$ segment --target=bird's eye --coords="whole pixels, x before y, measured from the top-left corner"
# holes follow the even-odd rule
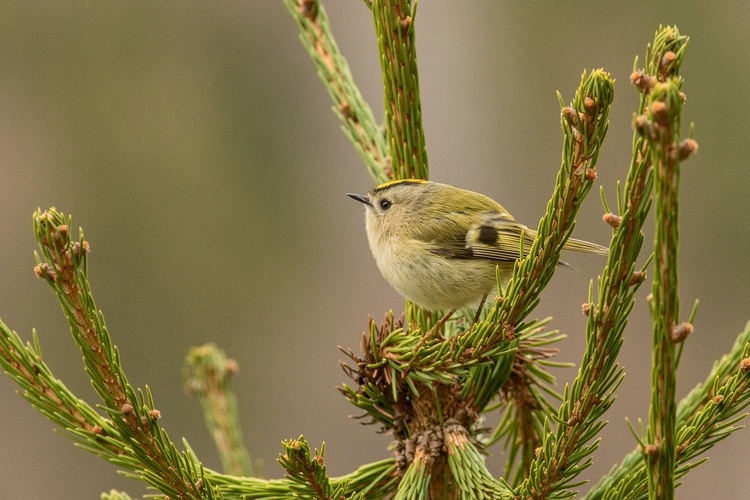
[[[391,207],[392,203],[392,202],[386,199],[384,199],[379,202],[379,203],[380,208],[383,210],[387,210]]]

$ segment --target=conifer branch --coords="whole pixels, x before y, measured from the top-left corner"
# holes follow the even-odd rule
[[[107,457],[110,461],[132,467],[145,481],[166,494],[180,499],[215,498],[217,493],[205,478],[201,469],[196,467],[189,453],[179,453],[156,421],[162,417],[155,407],[150,391],[137,393],[128,382],[120,363],[119,353],[113,343],[106,328],[103,315],[96,307],[88,282],[88,261],[89,245],[79,230],[79,241],[73,241],[70,235],[71,219],[53,209],[43,212],[37,211],[34,216],[34,230],[43,258],[36,255],[35,275],[46,280],[54,290],[68,320],[73,337],[83,354],[85,368],[114,428],[106,438],[124,454]]]
[[[288,478],[292,480],[288,491],[297,498],[312,498],[324,500],[342,500],[346,498],[353,500],[362,500],[363,496],[359,493],[348,497],[344,496],[347,486],[347,481],[343,482],[334,487],[327,475],[325,463],[325,445],[318,452],[317,448],[313,453],[305,439],[301,437],[296,440],[289,440],[282,443],[285,450],[284,454],[279,457],[279,462],[286,471]]]
[[[301,438],[283,443],[285,447],[285,453],[279,456],[279,460],[283,467],[289,467],[287,478],[267,480],[250,477],[240,477],[212,472],[209,473],[213,483],[219,487],[225,498],[255,500],[289,500],[291,492],[309,492],[321,487],[337,492],[347,498],[362,494],[366,500],[379,500],[391,497],[398,481],[394,459],[387,459],[365,465],[350,474],[336,478],[326,478],[323,458],[318,451],[311,451],[306,441]],[[301,498],[318,498],[303,495]]]
[[[655,238],[654,277],[649,301],[653,320],[652,394],[648,432],[648,443],[643,449],[645,459],[649,465],[649,493],[651,498],[674,499],[676,392],[676,372],[679,360],[677,347],[693,327],[688,323],[678,325],[679,311],[677,252],[678,246],[678,194],[680,158],[679,149],[682,106],[685,97],[681,91],[682,81],[677,75],[688,40],[675,29],[668,27],[657,32],[654,42],[654,51],[658,58],[647,59],[650,73],[656,77],[656,83],[647,90],[648,106],[645,114],[639,117],[637,131],[644,135],[655,172]]]
[[[412,5],[411,0],[373,0],[371,7],[373,15],[378,43],[385,95],[385,125],[388,141],[394,179],[415,178],[428,179],[428,166],[420,102],[414,26],[417,2]]]
[[[537,305],[541,292],[551,279],[556,269],[563,246],[572,233],[579,208],[596,178],[596,165],[599,152],[608,128],[608,113],[614,97],[614,86],[609,74],[600,69],[588,75],[584,74],[571,106],[565,106],[560,95],[561,121],[564,137],[563,159],[552,197],[537,230],[538,234],[527,255],[516,263],[512,276],[502,297],[498,297],[486,320],[495,327],[482,348],[473,353],[478,356],[484,355],[497,339],[505,337],[515,338],[515,330]]]
[[[716,362],[706,379],[681,400],[677,407],[675,441],[675,480],[679,479],[706,459],[691,463],[689,462],[732,433],[744,427],[735,425],[748,414],[738,415],[750,405],[750,321],[737,338],[730,352]],[[646,465],[643,459],[643,449],[646,443],[640,443],[638,448],[627,455],[620,464],[614,467],[585,495],[584,500],[622,499],[625,491],[629,499],[647,498],[649,489]]]
[[[554,492],[557,498],[571,498],[574,494],[572,481],[590,462],[597,445],[594,439],[605,423],[601,417],[611,405],[614,392],[624,376],[616,361],[622,342],[622,335],[633,306],[633,295],[642,281],[642,273],[636,270],[635,264],[641,250],[643,239],[642,228],[650,207],[651,164],[641,153],[642,141],[634,138],[633,154],[620,209],[620,224],[615,227],[607,263],[598,282],[598,303],[594,303],[592,285],[588,303],[583,306],[588,317],[586,333],[587,348],[581,361],[578,375],[571,386],[566,386],[561,404],[554,418],[558,425],[555,431],[548,431],[531,467],[529,476],[518,490],[524,498],[546,498]]]
[[[205,421],[211,435],[215,442],[224,470],[228,474],[243,476],[255,476],[250,457],[243,443],[235,394],[230,385],[230,379],[238,370],[237,362],[226,357],[225,352],[213,344],[207,344],[203,346],[192,348],[186,357],[183,375],[186,392],[197,396],[203,409]]]
[[[388,144],[380,127],[377,123],[370,107],[363,99],[353,79],[348,63],[341,53],[330,29],[330,25],[325,10],[317,0],[284,0],[285,5],[299,28],[301,42],[308,52],[334,104],[333,110],[341,123],[343,132],[352,143],[365,164],[376,185],[392,178],[391,161],[388,155]]]

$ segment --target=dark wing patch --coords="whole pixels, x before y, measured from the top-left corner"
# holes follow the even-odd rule
[[[480,225],[478,233],[478,241],[483,244],[492,246],[496,244],[498,240],[499,234],[498,229],[491,225]]]
[[[522,234],[524,241],[524,253],[527,253],[535,237],[536,233],[525,226],[509,218],[493,216],[478,227],[471,230],[467,236],[467,244],[471,248],[473,257],[502,261],[514,261],[518,259],[520,254]],[[489,237],[494,234],[494,238]]]

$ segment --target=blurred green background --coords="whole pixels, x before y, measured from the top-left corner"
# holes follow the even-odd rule
[[[173,1],[112,3],[86,2],[3,2],[0,27],[0,317],[27,338],[36,326],[47,361],[69,388],[91,402],[96,400],[55,299],[46,285],[33,277],[32,211],[52,206],[72,215],[91,243],[90,277],[98,305],[104,312],[132,383],[151,387],[171,438],[187,438],[207,467],[219,468],[218,458],[204,428],[198,403],[183,393],[180,370],[189,347],[210,341],[220,344],[242,367],[235,380],[246,441],[253,457],[264,461],[267,478],[282,475],[275,461],[282,440],[303,435],[316,446],[325,441],[330,472],[341,475],[361,464],[388,456],[389,438],[346,417],[357,412],[333,388],[345,381],[336,345],[357,347],[369,314],[379,320],[390,307],[400,314],[404,303],[381,278],[367,248],[362,209],[343,193],[368,191],[372,182],[331,112],[328,96],[298,40],[295,26],[280,1],[186,3]],[[684,126],[695,120],[700,152],[683,165],[681,196],[681,295],[685,317],[695,297],[702,300],[695,330],[684,350],[678,388],[680,397],[703,378],[716,358],[728,350],[750,315],[749,150],[750,6],[749,2],[579,2],[575,3],[455,2],[435,0],[421,3],[416,21],[423,108],[432,178],[483,192],[499,200],[520,220],[534,226],[544,210],[560,160],[558,89],[569,102],[584,70],[603,67],[617,79],[609,138],[601,156],[598,180],[612,201],[617,180],[624,180],[630,156],[631,122],[638,98],[628,79],[636,55],[642,56],[659,23],[674,23],[691,38],[683,73],[688,97]],[[51,429],[52,425],[15,394],[16,386],[4,375],[0,377],[1,498],[94,498],[114,486],[142,496],[143,485],[117,475],[113,466],[79,449]],[[648,418],[650,331],[642,287],[620,359],[627,373],[587,478],[597,478],[635,445],[623,419]],[[361,1],[326,1],[336,37],[367,100],[382,117],[382,90],[371,16]],[[579,308],[603,263],[595,257],[572,255],[568,259],[579,271],[559,271],[535,314],[555,316],[552,325],[570,335],[559,360],[580,360],[584,319]],[[712,450],[710,460],[686,478],[677,498],[740,498],[750,488],[748,447],[750,432],[742,431]],[[606,243],[610,234],[597,193],[592,192],[579,218],[575,237]],[[575,369],[559,370],[560,382],[572,379]],[[494,472],[501,470],[498,457],[490,458]]]

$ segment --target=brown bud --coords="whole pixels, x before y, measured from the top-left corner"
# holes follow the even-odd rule
[[[750,372],[750,358],[745,358],[741,360],[740,365],[741,370],[745,372]]]
[[[688,138],[680,142],[679,151],[679,155],[680,161],[687,159],[690,156],[697,151],[698,145],[696,141]]]
[[[636,71],[631,74],[630,78],[631,82],[635,85],[641,90],[647,94],[651,91],[655,83],[655,79],[652,77],[640,71]]]
[[[345,119],[349,118],[351,114],[351,108],[349,104],[350,103],[344,102],[340,104],[339,109]]]
[[[643,271],[634,271],[629,281],[629,286],[633,286],[640,283],[644,280],[646,275]]]
[[[408,31],[412,24],[412,17],[410,16],[406,16],[405,18],[401,20],[400,25],[402,32],[403,33],[409,32]]]
[[[128,415],[132,414],[134,409],[132,405],[126,403],[122,405],[120,409],[123,414]]]
[[[577,114],[575,110],[573,108],[569,107],[563,107],[561,112],[565,116],[567,120],[571,125],[576,126],[577,124]]]
[[[658,455],[660,447],[658,445],[654,444],[647,444],[643,450],[644,454],[650,457],[654,457]]]
[[[57,279],[57,274],[55,270],[47,263],[41,263],[34,267],[34,274],[39,278],[43,278],[49,281],[54,283]]]
[[[643,135],[647,134],[649,122],[646,116],[640,115],[635,118],[634,123],[634,127],[639,134]]]
[[[233,359],[228,359],[226,363],[226,371],[227,375],[232,375],[236,374],[239,370],[239,365],[237,361]]]
[[[589,316],[593,308],[593,304],[591,303],[586,303],[582,304],[582,312],[585,316]]]
[[[621,225],[622,221],[622,217],[618,215],[611,213],[605,213],[602,220],[612,227],[617,229]]]
[[[669,69],[669,66],[676,60],[676,56],[674,52],[668,51],[662,56],[661,63],[661,70],[666,73]]]
[[[589,114],[592,114],[595,108],[595,100],[590,97],[585,97],[584,101],[584,105],[586,109]]]
[[[149,411],[149,416],[152,418],[156,420],[160,419],[161,417],[160,411],[157,409],[153,409]]]
[[[315,0],[300,0],[299,5],[300,11],[303,16],[313,21],[315,21],[317,17],[317,10],[315,7]]]
[[[672,326],[670,333],[671,340],[676,343],[678,342],[682,342],[689,334],[693,332],[694,328],[692,324],[687,322],[683,322],[679,324]]]
[[[724,396],[719,394],[719,395],[714,396],[713,401],[716,404],[721,404],[724,400]]]
[[[98,425],[94,425],[91,430],[91,432],[98,435],[102,435],[103,433],[103,429],[102,427]]]
[[[510,323],[508,322],[504,322],[501,326],[503,332],[506,339],[509,340],[513,340],[516,338],[516,334],[514,326]]]
[[[667,107],[665,103],[661,101],[655,101],[651,106],[651,112],[654,117],[656,122],[663,126],[668,125],[668,118]]]
[[[596,169],[592,168],[588,168],[585,173],[585,176],[587,180],[592,181],[596,179],[598,175]]]

